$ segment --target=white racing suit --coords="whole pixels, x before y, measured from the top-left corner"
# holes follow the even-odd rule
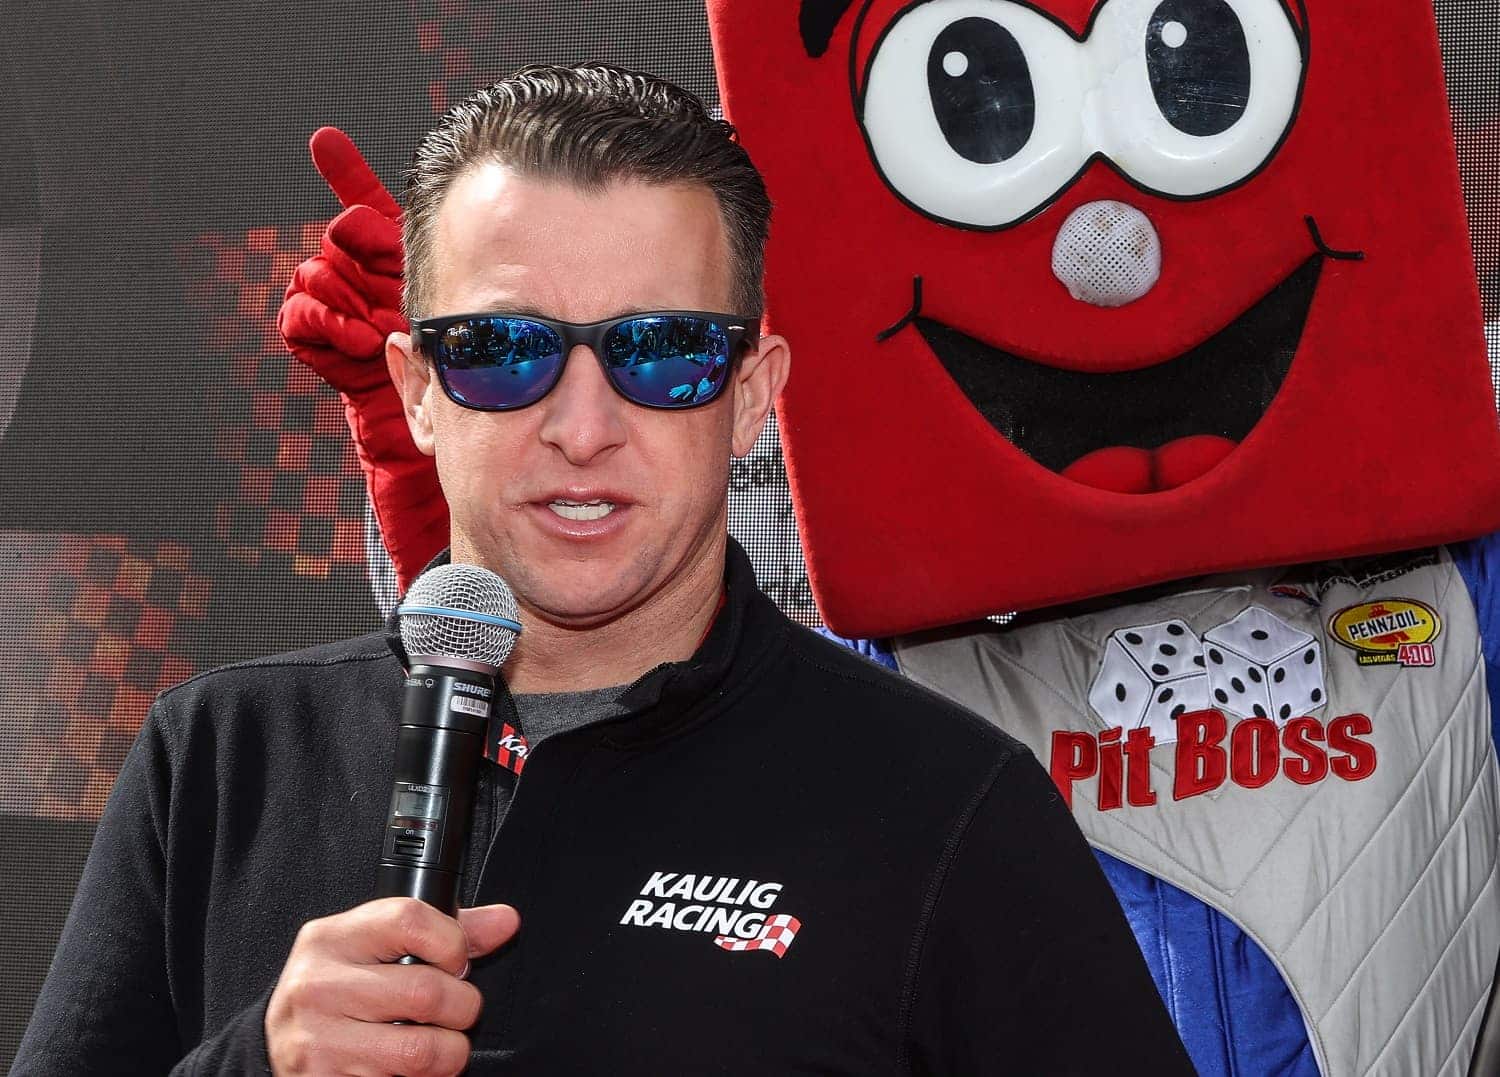
[[[1053,774],[1116,889],[1194,1062],[1203,1074],[1461,1075],[1466,1072],[1500,953],[1497,769],[1486,665],[1500,662],[1500,535],[1459,547],[1364,561],[1265,570],[1160,590],[1144,600],[1010,626],[940,632],[859,648],[992,720],[1028,744]]]

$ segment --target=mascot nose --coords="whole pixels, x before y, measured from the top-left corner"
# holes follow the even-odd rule
[[[1147,294],[1159,279],[1162,257],[1159,236],[1145,213],[1120,201],[1102,200],[1083,204],[1070,213],[1057,233],[1052,254],[1052,270],[1074,298],[1099,307],[1120,307]]]

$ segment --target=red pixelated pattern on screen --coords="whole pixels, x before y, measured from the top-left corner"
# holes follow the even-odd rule
[[[47,759],[33,814],[60,820],[97,820],[126,753],[157,693],[197,672],[192,662],[181,655],[195,650],[192,640],[203,626],[212,585],[209,576],[194,570],[189,548],[179,542],[134,540],[109,535],[62,535],[47,570],[48,592],[33,621],[33,633],[42,659],[48,727],[62,736],[37,728],[43,743],[26,747],[35,757]]]
[[[427,92],[433,112],[440,115],[452,104],[465,98],[474,90],[477,83],[475,55],[488,55],[486,46],[496,33],[497,21],[488,4],[470,3],[461,0],[407,0],[415,24],[418,52],[431,65]]]
[[[324,222],[310,222],[298,228],[257,227],[235,236],[207,233],[178,251],[190,281],[188,298],[208,315],[208,348],[221,354],[230,375],[214,401],[217,423],[214,457],[236,471],[231,491],[215,507],[213,529],[232,559],[256,568],[264,565],[307,578],[326,579],[333,573],[364,572],[364,486],[337,393],[289,355],[274,325],[285,284],[300,261],[316,253]]]

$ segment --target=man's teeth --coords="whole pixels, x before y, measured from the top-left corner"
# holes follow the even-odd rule
[[[550,502],[548,507],[556,514],[566,519],[576,521],[591,521],[601,519],[610,514],[615,508],[614,504],[607,501],[575,502],[558,499]]]

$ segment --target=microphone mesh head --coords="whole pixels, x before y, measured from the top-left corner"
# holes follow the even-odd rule
[[[449,564],[436,567],[422,575],[410,588],[399,607],[401,639],[408,655],[455,658],[499,668],[510,655],[519,628],[518,607],[510,588],[500,576],[477,565]],[[514,627],[492,622],[496,618],[511,622]]]

